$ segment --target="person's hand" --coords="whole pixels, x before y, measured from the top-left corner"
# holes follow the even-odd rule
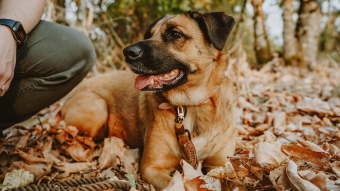
[[[14,70],[16,62],[16,50],[17,46],[14,38],[11,33],[10,29],[5,26],[0,25],[0,96],[4,95],[8,89],[10,85],[14,75]]]

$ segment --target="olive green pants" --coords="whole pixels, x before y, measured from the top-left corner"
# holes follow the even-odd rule
[[[36,27],[28,36],[26,44],[18,50],[14,78],[9,89],[3,97],[0,97],[0,128],[5,128],[17,122],[27,119],[39,111],[60,99],[73,89],[86,75],[95,61],[95,51],[90,41],[80,32],[71,28],[51,22],[41,21]]]

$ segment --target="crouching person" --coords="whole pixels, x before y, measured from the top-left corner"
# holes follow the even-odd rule
[[[74,88],[86,75],[90,70],[95,61],[95,51],[90,41],[80,32],[74,29],[54,23],[40,20],[44,9],[45,0],[0,0],[0,128],[3,129],[30,117],[43,108],[48,106],[64,96]]]

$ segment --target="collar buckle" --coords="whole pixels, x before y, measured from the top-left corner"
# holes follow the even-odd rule
[[[198,165],[198,161],[195,147],[191,140],[191,135],[189,131],[190,130],[185,129],[183,123],[185,117],[187,112],[187,110],[186,106],[179,105],[177,106],[176,107],[176,113],[175,126],[175,130],[176,136],[182,152],[184,156],[184,159],[196,169]]]
[[[176,108],[176,123],[183,123],[186,113],[186,107],[181,105],[178,105]]]

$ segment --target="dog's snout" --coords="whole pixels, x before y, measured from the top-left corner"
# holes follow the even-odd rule
[[[143,51],[142,47],[137,44],[136,44],[134,45],[133,45],[126,47],[123,51],[124,56],[129,59],[132,60],[136,60],[142,57],[143,55]]]

